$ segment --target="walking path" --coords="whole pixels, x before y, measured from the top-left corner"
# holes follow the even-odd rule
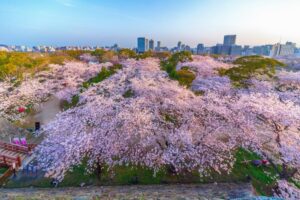
[[[140,186],[108,186],[73,188],[61,188],[39,189],[35,188],[13,189],[0,189],[0,199],[7,200],[20,199],[38,199],[45,200],[60,199],[67,200],[71,199],[78,200],[94,200],[99,199],[103,200],[120,199],[158,199],[162,200],[179,199],[183,200],[186,199],[204,199],[255,199],[251,184],[239,184],[229,183],[227,184],[214,184],[192,185],[166,185]]]

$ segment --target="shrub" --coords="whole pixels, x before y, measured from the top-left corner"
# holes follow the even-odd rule
[[[165,60],[170,58],[171,57],[171,53],[169,52],[154,52],[154,56],[155,58],[159,58],[161,60]]]
[[[64,50],[66,51],[62,51],[70,57],[77,60],[80,60],[80,56],[87,52],[88,51],[80,50]]]
[[[132,89],[128,89],[122,96],[125,98],[129,98],[134,96],[135,94],[133,90]]]
[[[154,52],[152,51],[147,51],[143,53],[138,55],[137,58],[138,59],[145,59],[150,57],[154,57]]]
[[[118,53],[119,58],[122,59],[136,58],[137,54],[136,56],[136,52],[130,49],[121,49]]]
[[[114,62],[117,58],[117,56],[115,52],[102,49],[97,49],[91,53],[92,56],[96,56],[98,58],[99,62]]]
[[[74,107],[77,106],[78,102],[79,104],[80,96],[78,95],[74,95],[71,100],[71,102],[65,101],[63,102],[63,106],[64,110],[66,110]]]
[[[150,57],[157,58],[163,61],[164,61],[170,58],[171,57],[171,53],[169,52],[160,52],[149,51],[145,52],[136,56],[136,59],[145,59]]]
[[[95,83],[98,83],[104,80],[109,77],[115,73],[120,69],[122,69],[122,65],[120,64],[116,64],[108,68],[103,67],[100,72],[100,73],[96,74],[98,75],[94,77],[83,83],[83,87],[86,88],[87,88],[91,85]]]
[[[188,71],[188,67],[185,67],[177,72],[176,67],[179,62],[184,62],[193,60],[190,52],[182,51],[184,52],[179,52],[172,55],[168,60],[162,61],[161,60],[161,65],[162,69],[166,71],[171,79],[178,80],[181,85],[186,85],[184,86],[190,87],[192,82],[195,78],[195,74],[189,70]]]
[[[196,77],[194,73],[192,71],[185,69],[180,69],[182,70],[178,70],[177,73],[178,78],[176,79],[178,80],[180,84],[185,86],[190,87],[193,81]]]

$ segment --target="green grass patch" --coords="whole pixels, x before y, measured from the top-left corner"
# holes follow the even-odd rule
[[[27,179],[22,179],[17,181],[13,179],[11,179],[2,186],[5,188],[22,188],[31,187],[44,188],[48,188],[52,187],[51,184],[51,179],[49,178],[40,177],[36,179],[25,180]]]
[[[180,69],[182,70],[178,70],[177,73],[178,78],[176,79],[178,80],[180,84],[185,86],[190,87],[192,83],[196,77],[196,75],[191,71],[187,69]]]
[[[257,167],[251,164],[252,160],[262,159],[258,155],[254,153],[241,148],[237,150],[235,155],[236,161],[230,174],[224,173],[220,174],[211,169],[207,171],[209,175],[200,177],[197,169],[190,172],[184,171],[178,174],[172,174],[165,166],[155,174],[153,170],[143,166],[131,166],[133,165],[125,166],[116,166],[108,170],[107,166],[102,168],[102,172],[100,177],[97,177],[96,173],[90,174],[86,173],[86,162],[74,167],[66,175],[63,181],[58,185],[61,187],[80,186],[80,184],[85,183],[85,185],[130,185],[139,184],[143,185],[154,184],[162,184],[195,183],[202,184],[218,182],[251,182],[254,187],[259,194],[268,196],[272,194],[272,189],[275,185],[277,180],[277,174],[275,169],[270,166],[263,166]],[[44,178],[40,178],[29,182],[23,181],[9,181],[6,186],[10,188],[17,187],[27,187],[31,186],[40,187],[53,187],[50,185],[51,179]],[[294,183],[299,184],[295,180]]]
[[[71,100],[71,102],[65,101],[62,103],[63,110],[66,110],[74,107],[78,105],[80,98],[80,96],[78,95],[74,95]]]
[[[136,52],[130,49],[124,48],[122,50],[121,48],[118,52],[118,57],[122,59],[125,59],[136,58],[137,56]]]
[[[191,71],[190,70],[188,66],[186,66],[181,69],[177,71],[176,68],[177,64],[180,62],[191,61],[192,59],[191,53],[183,51],[184,52],[179,52],[172,55],[169,59],[162,61],[161,62],[161,66],[162,70],[166,71],[171,79],[179,81],[180,84],[185,86],[190,87],[193,81],[196,77],[194,73]]]
[[[178,117],[177,119],[176,115],[169,113],[162,113],[162,115],[165,121],[168,122],[172,123],[177,126],[178,126],[179,122]]]
[[[59,184],[60,187],[76,186],[80,186],[80,184],[85,183],[85,185],[98,185],[98,180],[95,174],[88,174],[86,171],[86,165],[85,163],[74,167],[73,168],[72,170],[68,172],[64,178],[64,180],[60,183]]]
[[[4,174],[8,169],[7,167],[0,167],[0,174]]]
[[[260,156],[254,153],[241,148],[236,152],[236,162],[233,168],[231,175],[234,180],[244,181],[250,178],[253,185],[257,192],[262,195],[272,195],[272,188],[275,186],[278,175],[275,168],[270,165],[271,166],[261,166],[257,167],[251,164],[252,159],[253,160],[260,160],[261,158]],[[249,163],[245,163],[245,161],[250,161]]]
[[[97,49],[93,51],[92,50],[91,55],[92,55],[96,57],[97,57],[98,61],[101,62],[112,62],[115,58],[118,55],[113,51],[101,49]]]
[[[99,83],[100,82],[106,79],[117,72],[118,70],[122,69],[122,65],[118,64],[116,64],[112,66],[107,68],[103,67],[99,73],[94,77],[83,83],[83,88],[87,88],[86,89],[92,85],[93,84]]]
[[[30,103],[25,106],[26,108],[25,112],[28,114],[32,113],[34,110],[34,105],[31,103]]]
[[[274,59],[270,58],[265,58],[261,56],[246,56],[244,57],[240,57],[232,63],[238,66],[227,69],[220,69],[219,71],[219,75],[222,76],[228,76],[235,87],[248,87],[249,85],[248,80],[255,77],[262,77],[273,78],[276,72],[276,68],[278,67],[282,67],[286,66],[282,63]]]
[[[300,181],[298,181],[292,178],[290,178],[289,181],[290,182],[294,184],[299,190],[300,188]]]
[[[205,93],[205,91],[197,90],[199,91],[193,91],[196,96],[203,96]]]
[[[165,60],[170,58],[171,57],[171,53],[169,52],[159,52],[151,51],[147,51],[145,52],[140,54],[136,54],[135,59],[139,60],[140,59],[153,58],[157,58],[161,60]]]
[[[135,94],[133,90],[132,89],[128,89],[122,96],[125,98],[130,98],[134,96]]]

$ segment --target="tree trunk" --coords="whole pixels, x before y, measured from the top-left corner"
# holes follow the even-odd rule
[[[100,163],[97,163],[96,174],[98,178],[98,180],[101,180],[101,176],[102,172],[101,165]]]

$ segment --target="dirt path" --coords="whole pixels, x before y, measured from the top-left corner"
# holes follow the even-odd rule
[[[70,199],[78,200],[115,199],[158,199],[162,200],[179,199],[236,199],[240,198],[251,199],[255,197],[252,188],[250,184],[235,184],[232,183],[228,184],[217,184],[195,185],[166,185],[144,186],[112,186],[94,187],[72,188],[39,189],[34,188],[20,189],[0,189],[0,200],[27,199],[40,199],[44,200],[61,199],[67,200]]]

